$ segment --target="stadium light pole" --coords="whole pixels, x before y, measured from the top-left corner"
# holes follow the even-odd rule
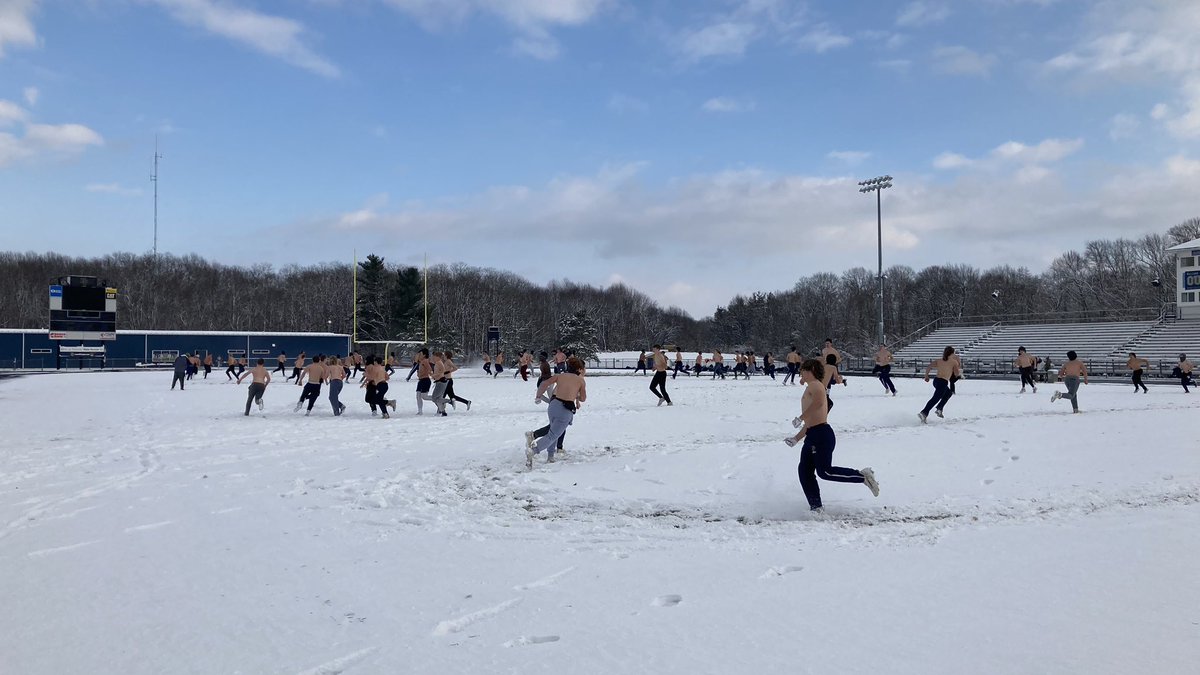
[[[877,224],[878,246],[878,280],[879,286],[878,305],[879,309],[878,328],[878,344],[883,345],[885,341],[884,332],[884,277],[882,269],[882,229],[881,206],[881,194],[882,190],[892,187],[892,177],[888,175],[874,178],[859,182],[860,192],[865,194],[875,192],[877,199]]]

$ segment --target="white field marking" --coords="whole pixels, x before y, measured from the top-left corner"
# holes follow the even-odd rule
[[[441,621],[434,629],[433,635],[442,636],[462,631],[469,626],[481,621],[492,618],[520,603],[522,598],[514,598],[492,607],[483,609],[458,618]]]
[[[29,558],[36,558],[81,548],[99,543],[103,540],[94,540],[65,546],[38,550],[26,553]]]
[[[540,644],[556,642],[561,638],[557,635],[548,635],[546,636],[523,636],[519,637],[514,640],[507,641],[501,645],[504,647],[509,648],[534,644]]]
[[[515,586],[513,590],[521,591],[548,586],[554,583],[562,577],[574,571],[576,569],[575,565],[568,568],[538,580],[525,584]]]
[[[233,507],[210,512],[213,515],[221,515],[236,512],[244,509],[242,507]]]
[[[162,527],[173,524],[174,521],[169,520],[126,528],[125,527],[124,532],[129,533],[156,529]]]
[[[378,647],[369,647],[332,660],[308,670],[302,671],[298,675],[338,675],[358,661],[378,650]]]

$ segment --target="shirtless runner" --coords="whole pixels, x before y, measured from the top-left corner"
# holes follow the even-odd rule
[[[526,448],[526,467],[531,469],[534,456],[546,450],[548,463],[554,462],[554,448],[559,438],[573,422],[573,418],[579,405],[587,400],[585,379],[582,375],[584,369],[582,361],[575,356],[567,361],[568,372],[552,376],[538,387],[534,401],[540,404],[546,391],[553,387],[554,395],[547,412],[551,428],[549,433],[541,438],[533,448]]]
[[[801,363],[800,370],[801,381],[806,385],[801,401],[800,430],[793,436],[785,439],[785,443],[790,447],[803,440],[798,468],[798,477],[812,512],[823,512],[823,507],[817,478],[833,482],[856,483],[865,483],[875,497],[879,495],[879,485],[870,467],[857,470],[832,465],[832,456],[836,443],[835,434],[827,422],[828,410],[824,382],[827,381],[824,364],[814,358]]]
[[[262,397],[266,387],[270,382],[271,378],[270,374],[263,365],[263,359],[259,358],[255,367],[251,369],[248,373],[244,374],[237,379],[238,385],[247,376],[252,377],[252,382],[249,388],[245,408],[245,416],[249,416],[252,402],[256,402],[261,412],[264,407]]]

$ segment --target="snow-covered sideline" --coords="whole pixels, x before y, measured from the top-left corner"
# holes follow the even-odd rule
[[[1191,673],[1200,657],[1200,585],[1195,580],[1200,520],[1200,462],[1195,395],[1167,386],[1136,396],[1128,386],[1083,386],[1080,416],[1064,401],[1049,403],[1051,387],[1020,396],[1016,382],[962,381],[944,419],[916,420],[929,385],[904,379],[898,398],[883,397],[876,382],[858,377],[833,390],[837,464],[874,467],[883,489],[877,499],[862,485],[822,483],[827,516],[811,516],[796,479],[796,451],[784,445],[801,391],[761,377],[748,382],[684,378],[667,383],[676,406],[656,407],[645,376],[595,377],[558,463],[523,470],[522,432],[545,423],[545,408],[533,403],[533,383],[466,373],[456,388],[475,404],[446,418],[416,417],[412,389],[399,372],[392,385],[400,409],[392,420],[371,419],[354,384],[346,389],[347,415],[335,419],[322,398],[310,418],[291,412],[300,388],[284,383],[268,387],[265,411],[242,416],[246,390],[215,374],[172,393],[168,373],[73,373],[1,380],[0,521],[0,673],[912,673]]]

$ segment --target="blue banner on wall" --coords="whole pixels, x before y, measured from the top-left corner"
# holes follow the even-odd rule
[[[63,287],[60,285],[51,285],[49,288],[50,297],[57,297],[61,298],[63,295]]]
[[[1184,290],[1200,290],[1200,271],[1195,272],[1186,272],[1183,276],[1183,286]]]

